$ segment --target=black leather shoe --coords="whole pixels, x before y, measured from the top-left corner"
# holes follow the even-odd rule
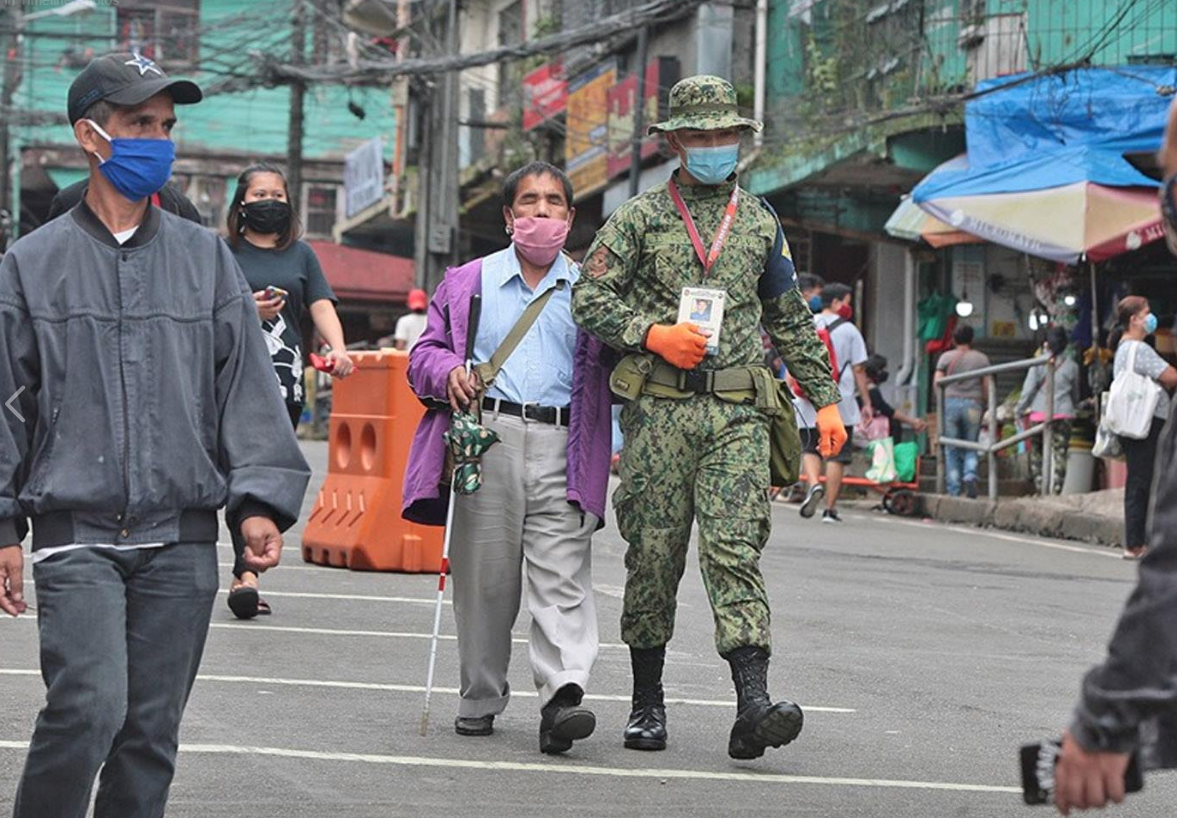
[[[571,749],[573,742],[587,738],[594,732],[596,724],[595,714],[590,710],[582,706],[583,691],[576,685],[565,685],[541,711],[541,722],[539,730],[539,743],[541,752],[547,754],[556,754],[565,752]]]
[[[455,722],[455,731],[458,735],[474,737],[492,735],[494,731],[493,724],[495,716],[491,715],[480,717],[458,717]]]
[[[736,759],[754,759],[763,756],[766,748],[784,746],[796,739],[803,727],[803,714],[799,705],[786,701],[772,703],[767,692],[768,653],[759,647],[740,647],[728,655],[738,699],[738,714],[729,738],[729,756]]]
[[[666,712],[662,699],[662,690],[659,685],[656,702],[652,697],[641,702],[635,697],[634,707],[624,732],[624,747],[631,749],[653,751],[665,750],[667,743]]]

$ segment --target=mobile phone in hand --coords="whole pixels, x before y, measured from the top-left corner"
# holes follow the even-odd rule
[[[264,292],[266,300],[272,300],[276,298],[280,298],[285,301],[289,299],[289,292],[282,288],[271,285],[266,287]]]
[[[1024,802],[1029,805],[1053,804],[1055,783],[1054,773],[1061,750],[1061,741],[1056,740],[1022,746],[1020,752],[1023,794]],[[1125,776],[1125,792],[1132,793],[1142,791],[1144,784],[1138,754],[1133,752]]]
[[[334,368],[334,362],[327,359],[315,353],[309,353],[309,360],[313,368],[319,371],[327,373],[332,373]]]

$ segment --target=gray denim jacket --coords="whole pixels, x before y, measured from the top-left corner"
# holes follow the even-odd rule
[[[284,529],[296,521],[310,474],[281,400],[252,297],[229,248],[214,233],[150,205],[138,232],[122,247],[84,203],[15,243],[0,262],[0,404],[10,399],[15,412],[0,406],[0,547],[22,541],[31,517],[34,549],[72,543],[124,543],[214,541],[217,535],[216,509],[226,505],[231,525],[248,514],[266,514]]]
[[[1138,582],[1121,615],[1109,646],[1107,660],[1086,674],[1071,730],[1081,745],[1090,750],[1125,752],[1140,748],[1145,769],[1177,768],[1177,457],[1177,426],[1172,420],[1166,424],[1158,446],[1156,472],[1149,516],[1149,552],[1139,565]]]

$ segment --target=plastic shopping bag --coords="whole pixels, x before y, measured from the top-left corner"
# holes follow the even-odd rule
[[[894,482],[897,478],[897,471],[895,465],[895,448],[893,438],[887,437],[880,440],[871,441],[866,448],[871,460],[871,465],[865,475],[868,480],[877,483],[887,483]]]
[[[917,463],[919,456],[919,443],[914,440],[894,445],[893,449],[895,466],[899,480],[906,483],[914,482],[917,469]]]

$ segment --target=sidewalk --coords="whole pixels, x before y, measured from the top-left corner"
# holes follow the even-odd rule
[[[1043,498],[1039,497],[1001,498],[995,502],[984,499],[973,500],[936,494],[923,494],[918,497],[923,515],[944,522],[962,523],[1057,538],[1124,547],[1123,488],[1090,493]]]

